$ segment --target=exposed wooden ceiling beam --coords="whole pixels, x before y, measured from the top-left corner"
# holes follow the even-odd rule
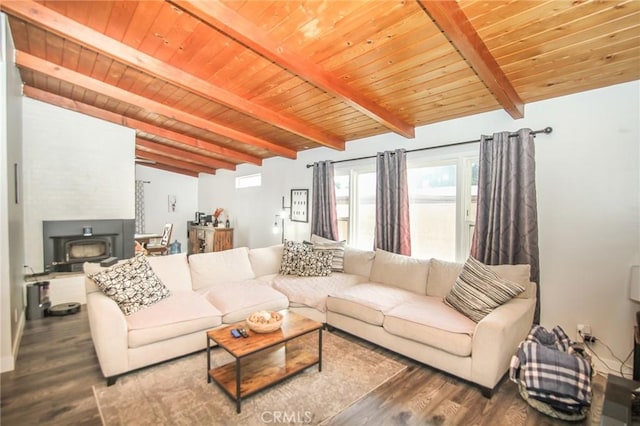
[[[461,54],[492,93],[505,110],[515,119],[524,118],[524,104],[486,45],[482,40],[460,6],[457,1],[417,0],[425,12],[431,17]]]
[[[150,167],[162,170],[176,173],[186,175],[197,178],[200,173],[192,170],[187,170],[172,166],[156,162],[154,163],[140,163],[136,165],[147,167]],[[215,174],[215,171],[209,173]]]
[[[315,127],[308,122],[280,113],[242,97],[217,85],[212,84],[109,37],[62,15],[33,1],[23,1],[19,2],[3,2],[1,6],[2,10],[90,49],[98,52],[143,72],[231,108],[325,146],[340,150],[345,150],[345,142],[338,137]]]
[[[136,137],[136,147],[157,153],[161,155],[172,156],[186,161],[204,165],[216,169],[222,168],[231,170],[235,170],[236,168],[234,164],[216,159],[200,154],[170,146],[139,137]]]
[[[142,149],[136,149],[136,158],[140,158],[144,160],[150,160],[154,162],[154,165],[161,165],[169,167],[172,167],[177,170],[187,171],[195,174],[204,173],[215,174],[217,170],[199,164],[195,164],[169,157],[165,157],[164,155],[154,152],[146,151]],[[149,163],[147,164],[151,165],[153,164]]]
[[[190,147],[201,149],[225,157],[258,165],[262,165],[262,159],[254,156],[223,147],[204,141],[169,130],[133,119],[124,117],[124,120],[127,125],[145,133],[161,137],[165,139],[171,140]]]
[[[291,159],[297,158],[297,152],[293,150],[244,132],[230,128],[201,117],[186,113],[180,110],[127,91],[42,59],[24,52],[16,50],[15,60],[17,65],[42,73],[46,75],[98,93],[103,93],[110,97],[137,107],[198,127],[248,145],[252,145]]]
[[[136,158],[139,158],[147,160],[151,160],[157,163],[166,165],[178,168],[182,170],[186,170],[198,173],[202,172],[203,173],[215,174],[215,169],[201,164],[197,164],[182,160],[169,157],[160,152],[158,152],[144,148],[136,148],[135,152]]]
[[[167,0],[249,48],[339,99],[398,134],[410,138],[415,137],[415,130],[414,126],[406,122],[351,88],[338,78],[312,62],[305,59],[305,55],[294,51],[270,37],[268,33],[249,21],[221,2],[215,1],[183,0]]]
[[[30,86],[23,86],[23,95],[67,109],[137,130],[141,131],[171,140],[196,148],[206,150],[211,153],[242,162],[246,162],[258,165],[262,165],[262,159],[242,152],[223,147],[211,142],[202,140],[188,136],[128,117],[58,95]]]

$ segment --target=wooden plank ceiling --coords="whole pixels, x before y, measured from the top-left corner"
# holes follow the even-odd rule
[[[261,164],[264,159],[276,156],[294,159],[299,151],[322,146],[340,150],[350,141],[391,131],[411,139],[417,126],[498,109],[515,118],[524,116],[527,103],[605,86],[640,79],[640,1],[510,0],[474,1],[391,0],[229,1],[176,0],[164,1],[0,1],[0,9],[8,15],[26,96],[136,129],[136,159],[149,166],[194,176],[222,169],[234,170],[241,163]]]

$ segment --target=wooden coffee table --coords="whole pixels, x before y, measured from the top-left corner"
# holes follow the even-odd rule
[[[260,334],[249,330],[245,321],[207,331],[207,379],[210,384],[212,380],[219,386],[236,402],[237,413],[241,413],[241,400],[246,397],[277,383],[314,365],[318,364],[318,371],[322,370],[322,324],[287,310],[279,312],[284,316],[282,326],[279,330],[269,333]],[[211,342],[214,342],[234,357],[236,361],[211,369]],[[318,331],[318,343],[317,352],[299,337]],[[234,338],[231,334],[230,329],[244,327],[250,335],[246,338]]]

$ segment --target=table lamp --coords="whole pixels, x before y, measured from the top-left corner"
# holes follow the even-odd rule
[[[629,298],[634,301],[640,303],[640,265],[632,265],[631,268],[630,278],[629,285]],[[636,325],[640,326],[640,310],[636,314]]]

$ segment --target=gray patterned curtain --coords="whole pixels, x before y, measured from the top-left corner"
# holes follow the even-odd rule
[[[377,154],[376,164],[377,168],[376,175],[376,226],[374,242],[374,246],[383,250],[404,255],[411,255],[411,248],[409,210],[409,202],[407,180],[406,151],[402,149],[392,151],[387,151]]]
[[[327,239],[338,240],[338,226],[336,204],[333,163],[329,160],[325,161],[314,163],[313,172],[312,219],[312,233]]]
[[[531,268],[531,281],[537,283],[537,298],[534,322],[539,325],[540,308],[538,231],[535,174],[535,158],[534,139],[530,129],[520,129],[516,137],[511,137],[509,132],[495,133],[491,139],[485,136],[481,137],[479,166],[477,214],[471,252],[474,258],[488,265],[507,264],[529,264]]]
[[[135,234],[145,234],[145,214],[144,191],[144,181],[140,180],[136,180],[135,183]]]

